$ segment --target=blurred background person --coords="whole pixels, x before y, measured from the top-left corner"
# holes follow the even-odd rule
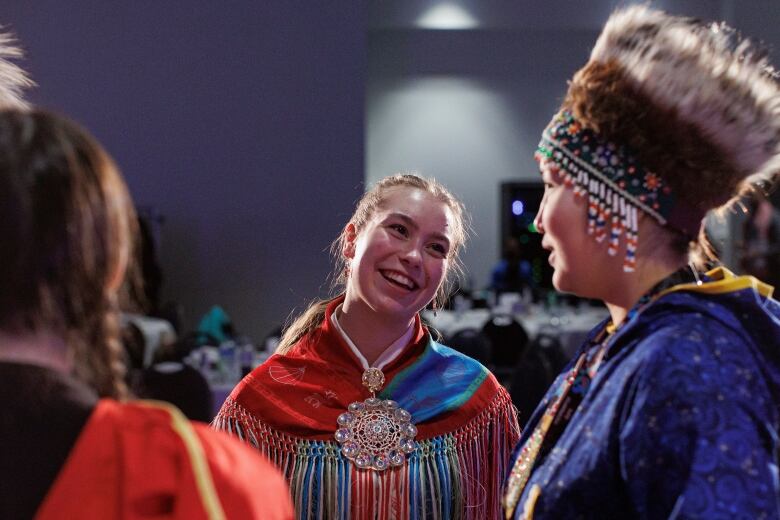
[[[536,287],[532,277],[532,270],[530,262],[521,258],[521,243],[514,237],[508,237],[504,242],[502,257],[492,271],[490,288],[497,293],[511,292],[518,293],[522,293],[527,289],[532,289]]]
[[[779,287],[780,281],[780,213],[761,189],[757,190],[746,196],[744,205],[746,214],[742,227],[742,242],[739,251],[740,266],[743,272],[750,274],[775,287]]]

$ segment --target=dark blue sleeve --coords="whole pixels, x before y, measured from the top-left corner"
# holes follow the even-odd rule
[[[777,458],[778,441],[776,428],[772,424],[771,397],[743,337],[713,321],[695,317],[676,326],[658,330],[638,345],[649,353],[635,377],[620,423],[619,440],[621,474],[629,495],[641,518],[772,519],[780,518]]]

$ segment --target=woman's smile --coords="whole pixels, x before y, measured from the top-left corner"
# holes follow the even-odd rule
[[[403,289],[410,292],[419,288],[419,285],[411,278],[397,271],[380,269],[380,274],[392,285]]]

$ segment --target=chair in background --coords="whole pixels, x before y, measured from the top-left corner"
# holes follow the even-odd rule
[[[471,328],[467,328],[456,332],[445,341],[446,345],[474,359],[487,366],[491,365],[491,342],[481,331]]]
[[[189,419],[208,423],[213,419],[214,415],[213,411],[214,407],[212,394],[208,383],[203,375],[199,371],[180,361],[171,360],[153,364],[152,366],[142,372],[137,389],[139,397],[170,402],[179,408]]]
[[[513,403],[518,410],[518,419],[520,426],[524,427],[533,412],[558,374],[567,362],[561,343],[558,337],[549,333],[540,332],[528,346],[513,372],[510,387],[510,393]]]
[[[189,419],[204,422],[210,422],[214,415],[213,397],[207,379],[197,370],[183,361],[197,345],[197,338],[194,334],[180,338],[174,342],[150,348],[148,336],[140,329],[137,321],[126,321],[123,330],[123,339],[128,361],[128,373],[127,382],[134,396],[143,399],[150,399],[169,402],[179,408]]]
[[[510,315],[496,314],[483,327],[482,332],[488,339],[492,347],[492,363],[496,369],[497,373],[507,370],[511,372],[517,364],[529,341],[529,336],[524,327]]]

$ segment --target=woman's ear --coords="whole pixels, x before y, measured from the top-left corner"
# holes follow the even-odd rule
[[[352,223],[348,223],[344,230],[344,247],[342,253],[346,259],[353,259],[355,255],[357,233],[355,225]]]

